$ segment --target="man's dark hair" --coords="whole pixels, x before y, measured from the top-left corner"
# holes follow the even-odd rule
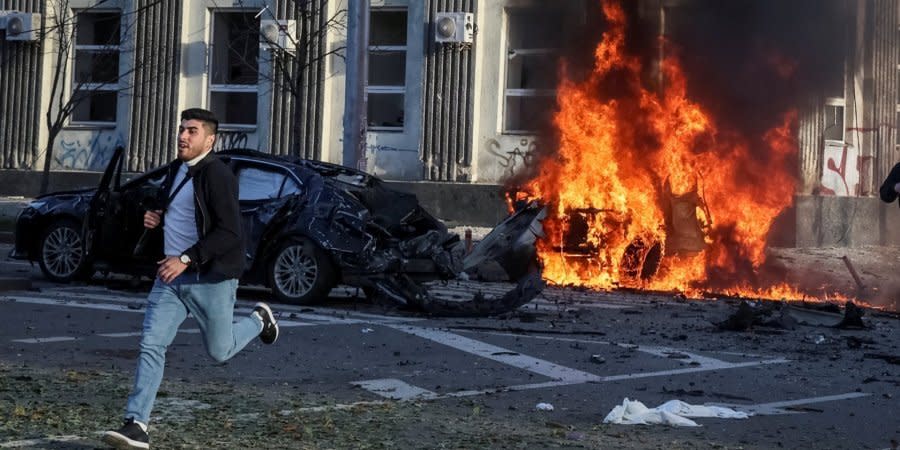
[[[204,123],[205,127],[210,134],[216,134],[218,127],[218,121],[214,114],[211,111],[199,108],[190,108],[181,112],[180,118],[182,121],[187,120],[198,120]]]

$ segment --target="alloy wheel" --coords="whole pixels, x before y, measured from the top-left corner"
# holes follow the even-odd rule
[[[281,251],[274,264],[274,281],[280,291],[291,297],[300,297],[306,294],[312,289],[318,274],[318,266],[314,258],[305,251],[303,245],[297,244],[286,247]]]
[[[42,248],[42,258],[47,271],[52,275],[59,278],[68,278],[74,275],[80,268],[84,257],[82,241],[80,234],[74,229],[67,226],[60,226],[51,231],[45,238]]]

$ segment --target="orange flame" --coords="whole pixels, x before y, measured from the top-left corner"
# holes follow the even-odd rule
[[[548,216],[544,223],[546,237],[537,244],[546,279],[554,283],[607,289],[624,286],[695,294],[710,289],[737,294],[801,299],[804,295],[784,284],[767,285],[756,278],[764,261],[766,237],[776,216],[792,202],[795,185],[794,169],[798,148],[796,138],[797,112],[789,112],[761,139],[751,141],[736,132],[720,128],[713,117],[687,97],[686,80],[675,58],[666,58],[661,66],[666,86],[653,92],[643,85],[640,60],[625,53],[626,14],[618,3],[604,0],[603,9],[609,27],[595,51],[593,71],[584,81],[568,80],[565,67],[557,95],[558,111],[553,118],[559,139],[558,155],[541,161],[537,175],[524,186],[529,196],[548,205]]]

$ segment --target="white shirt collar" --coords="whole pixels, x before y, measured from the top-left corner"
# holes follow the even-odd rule
[[[208,155],[211,151],[211,149],[194,158],[186,162],[187,167],[191,167],[195,165],[201,160]]]

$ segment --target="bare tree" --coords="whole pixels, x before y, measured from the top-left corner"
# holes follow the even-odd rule
[[[50,46],[54,61],[52,77],[50,81],[50,102],[45,114],[45,123],[48,133],[43,152],[44,158],[40,189],[41,194],[46,193],[49,186],[50,171],[54,157],[54,144],[60,133],[80,108],[86,107],[92,99],[104,94],[117,96],[121,92],[133,88],[126,82],[136,70],[141,70],[142,65],[138,60],[128,65],[128,70],[120,70],[120,58],[133,43],[132,32],[136,21],[130,20],[132,16],[158,5],[162,0],[144,3],[138,9],[120,12],[107,9],[110,0],[99,0],[87,9],[72,10],[69,0],[52,0],[47,6],[48,14],[42,32],[42,41]],[[79,37],[76,32],[80,20],[85,20],[93,13],[92,20],[100,22],[94,31],[103,31],[102,36]],[[90,50],[76,55],[76,45],[88,42]]]
[[[302,119],[302,105],[310,82],[317,82],[304,77],[308,69],[323,62],[331,56],[343,57],[345,46],[326,47],[327,37],[331,33],[346,34],[346,8],[338,8],[329,14],[329,5],[336,0],[287,0],[285,8],[291,15],[296,24],[296,28],[285,34],[284,40],[267,40],[265,36],[259,37],[266,60],[270,65],[270,70],[258,72],[260,79],[265,82],[272,91],[287,92],[292,98],[295,106],[292,119],[295,125],[291,127],[293,135],[292,146],[289,153],[293,155],[303,155],[302,127],[299,125]],[[276,16],[275,12],[266,7],[255,16],[260,20],[284,20],[285,18]],[[247,30],[258,36],[259,22],[245,24]],[[259,67],[259,61],[255,58],[244,58],[243,63],[255,68]],[[237,53],[241,49],[231,49]]]

